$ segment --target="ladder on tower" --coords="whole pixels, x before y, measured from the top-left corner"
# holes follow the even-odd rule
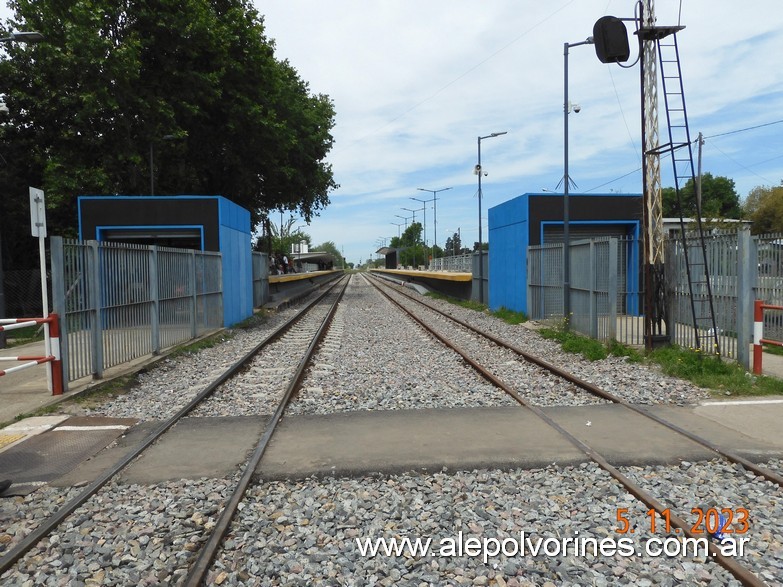
[[[680,220],[680,232],[687,276],[696,348],[709,353],[719,354],[719,333],[716,322],[706,246],[701,218],[701,205],[697,196],[694,203],[696,232],[695,246],[692,239],[686,238],[686,227],[683,215],[682,189],[690,180],[696,193],[696,176],[694,170],[692,145],[688,125],[676,32],[657,39],[657,45],[667,121],[669,143],[658,146],[656,153],[670,153],[674,171],[675,190]]]

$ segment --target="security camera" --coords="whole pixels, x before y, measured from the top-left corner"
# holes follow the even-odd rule
[[[488,172],[484,172],[484,175],[485,177],[488,176]]]
[[[579,113],[581,110],[581,106],[578,104],[573,104],[573,109],[575,113]]]

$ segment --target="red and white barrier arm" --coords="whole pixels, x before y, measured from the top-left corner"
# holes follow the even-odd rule
[[[45,363],[55,361],[55,356],[43,357],[21,357],[0,357],[0,360],[5,361],[30,361],[17,366],[11,367],[7,369],[0,369],[0,376],[6,375],[15,372],[19,371]]]
[[[59,316],[52,313],[48,318],[34,318],[0,319],[0,331],[8,331],[44,323],[49,324],[49,335],[52,355],[46,356],[30,356],[0,357],[0,361],[6,361],[23,362],[23,364],[5,369],[0,369],[0,376],[19,371],[45,363],[49,363],[48,367],[51,371],[52,383],[52,395],[61,395],[63,391],[62,368],[61,362],[59,339]]]
[[[34,319],[29,319],[20,323],[18,320],[10,319],[0,319],[0,331],[9,331],[24,328],[30,326],[34,326],[40,323]]]

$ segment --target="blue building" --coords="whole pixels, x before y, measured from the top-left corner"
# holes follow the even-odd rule
[[[251,228],[249,211],[220,196],[80,196],[78,203],[79,239],[144,244],[222,252],[223,326],[230,326],[251,316],[253,311]]]
[[[504,307],[517,311],[528,313],[527,287],[527,247],[534,245],[563,242],[563,195],[554,193],[526,193],[489,209],[489,305],[492,310]],[[637,278],[639,274],[639,258],[638,241],[642,223],[643,203],[641,194],[569,194],[569,241],[608,236],[636,239],[625,276],[629,281]]]

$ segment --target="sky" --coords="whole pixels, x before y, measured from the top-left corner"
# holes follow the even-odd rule
[[[465,247],[478,240],[477,137],[507,131],[506,135],[481,140],[483,240],[487,239],[487,209],[527,192],[562,191],[564,159],[564,43],[578,43],[592,35],[593,24],[602,16],[633,17],[635,3],[630,0],[494,0],[485,2],[451,0],[254,0],[279,59],[287,59],[314,93],[329,95],[336,109],[335,143],[328,159],[340,188],[330,193],[331,204],[307,225],[300,218],[296,224],[317,244],[330,240],[354,263],[364,260],[411,222],[412,209],[421,223],[426,205],[426,240],[444,247],[446,238],[459,230]],[[783,67],[778,63],[783,50],[783,13],[777,0],[655,0],[658,25],[685,25],[678,36],[691,138],[704,134],[702,171],[733,179],[741,199],[756,187],[783,183]],[[569,174],[576,185],[570,193],[641,193],[640,78],[633,24],[628,22],[632,54],[626,68],[601,63],[590,44],[569,48],[569,99],[582,107],[569,115]],[[673,186],[671,163],[667,158],[661,161],[663,186]],[[662,143],[666,133],[662,94],[659,107]],[[434,194],[417,189],[439,190],[437,203],[411,200],[432,200]]]
[[[333,240],[351,262],[367,259],[383,241],[398,234],[398,224],[423,204],[409,198],[432,199],[434,195],[417,189],[453,188],[437,194],[437,211],[427,202],[427,242],[433,244],[437,213],[437,242],[442,248],[446,238],[459,229],[464,246],[478,240],[477,137],[507,130],[508,135],[482,140],[482,207],[483,239],[487,238],[487,209],[526,192],[561,191],[564,161],[564,43],[577,43],[592,35],[593,23],[602,16],[633,17],[634,3],[629,0],[494,0],[488,3],[463,0],[330,0],[255,0],[279,58],[287,58],[314,92],[330,95],[336,108],[335,145],[328,158],[340,188],[330,194],[331,204],[305,230],[316,243]],[[693,0],[655,0],[658,25],[686,25],[678,40],[692,140],[701,132],[706,137],[702,156],[702,171],[733,179],[741,199],[757,186],[779,185],[783,180],[783,72],[779,60],[783,50],[783,11],[777,1]],[[569,115],[569,174],[577,186],[571,192],[608,193],[641,193],[640,68],[601,64],[590,44],[569,49],[569,99],[582,107]],[[663,186],[674,186],[671,161],[661,160]],[[630,22],[631,65],[637,54]],[[661,134],[666,134],[661,95]]]

